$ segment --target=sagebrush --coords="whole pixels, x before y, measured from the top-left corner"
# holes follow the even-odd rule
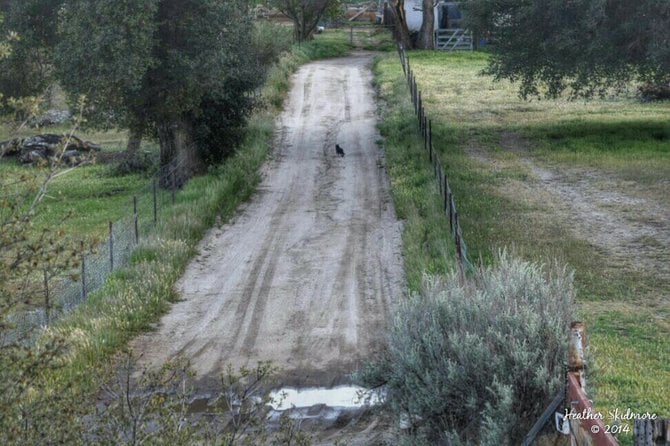
[[[406,426],[412,425],[407,431],[411,444],[445,442],[449,444],[504,445],[518,443],[559,390],[564,380],[569,325],[573,317],[574,290],[572,273],[556,266],[547,268],[517,259],[507,254],[501,254],[495,266],[483,269],[460,285],[455,275],[443,280],[427,277],[422,293],[401,304],[395,314],[387,347],[382,357],[360,374],[361,381],[368,386],[385,385],[388,391],[388,406]]]

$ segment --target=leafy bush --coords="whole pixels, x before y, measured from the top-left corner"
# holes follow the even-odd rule
[[[290,51],[293,43],[292,27],[276,23],[261,21],[254,22],[253,42],[254,52],[258,65],[268,68],[278,61],[281,54]]]
[[[427,278],[422,296],[416,296],[400,305],[395,316],[387,349],[380,360],[360,373],[359,379],[367,386],[387,385],[388,405],[398,417],[410,423],[411,445],[423,441],[430,444],[445,440],[449,444],[517,445],[560,388],[564,378],[564,365],[567,355],[568,328],[571,321],[574,292],[572,274],[555,267],[547,271],[542,267],[501,254],[497,266],[481,271],[463,286],[459,286],[455,275],[445,282]]]

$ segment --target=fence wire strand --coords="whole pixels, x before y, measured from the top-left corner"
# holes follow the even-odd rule
[[[0,347],[19,342],[30,343],[40,331],[72,311],[90,295],[100,289],[104,284],[109,274],[127,264],[135,248],[142,239],[152,234],[161,219],[166,217],[174,202],[176,190],[181,184],[173,180],[183,163],[172,163],[160,168],[158,173],[135,194],[135,207],[133,201],[129,201],[126,215],[116,222],[110,222],[108,236],[95,247],[82,253],[81,260],[82,268],[77,271],[70,271],[48,278],[37,294],[49,295],[49,305],[44,304],[40,307],[15,312],[6,316],[5,320],[10,328],[0,331]],[[170,190],[160,186],[161,182],[168,185]]]

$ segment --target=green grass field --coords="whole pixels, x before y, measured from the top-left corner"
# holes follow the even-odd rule
[[[487,63],[486,53],[410,52],[409,56],[434,133],[434,144],[449,175],[471,259],[490,261],[498,250],[506,247],[527,259],[548,263],[556,258],[576,271],[579,315],[587,324],[594,363],[589,375],[595,386],[593,396],[598,409],[656,413],[666,417],[670,416],[670,283],[667,279],[667,210],[670,206],[666,192],[670,175],[670,103],[638,103],[631,88],[630,96],[583,101],[520,100],[513,84],[478,75]],[[432,217],[430,209],[437,198],[432,173],[416,134],[416,122],[397,55],[381,57],[376,65],[376,80],[382,101],[383,119],[381,126],[398,214],[406,220],[404,243],[405,261],[410,287],[417,290],[423,270],[435,273],[453,266],[449,248],[448,225]],[[620,245],[629,228],[642,231],[634,243]]]

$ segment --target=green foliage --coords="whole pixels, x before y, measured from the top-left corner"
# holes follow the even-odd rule
[[[494,267],[481,271],[460,287],[455,274],[444,281],[426,278],[424,292],[401,304],[395,315],[387,350],[381,360],[360,375],[366,385],[386,385],[390,406],[396,415],[403,417],[412,424],[411,434],[432,444],[446,436],[465,444],[500,445],[519,443],[537,417],[556,394],[564,380],[564,365],[567,355],[567,329],[573,317],[574,291],[571,274],[556,266],[546,270],[539,266],[515,259],[503,253]]]
[[[0,6],[5,14],[5,19],[0,28],[2,34],[15,33],[16,38],[12,41],[12,49],[9,56],[0,61],[0,92],[3,96],[16,98],[41,94],[48,88],[53,80],[53,67],[51,61],[52,54],[57,41],[58,19],[58,12],[64,0],[25,0],[10,2]]]
[[[87,112],[92,124],[99,126],[126,126],[141,134],[158,136],[161,146],[161,164],[166,164],[177,158],[191,162],[182,172],[183,179],[204,170],[203,165],[220,161],[240,140],[240,129],[244,124],[253,103],[248,94],[262,82],[262,72],[248,46],[253,28],[245,0],[223,2],[216,0],[161,1],[153,0],[111,2],[105,1],[73,0],[63,9],[57,63],[59,76],[71,97],[85,92],[90,102]]]
[[[84,93],[87,97],[87,117],[91,125],[107,128],[114,126],[128,126],[141,116],[144,104],[143,82],[147,71],[158,63],[154,50],[157,28],[155,17],[158,11],[158,3],[154,0],[126,0],[115,2],[75,0],[67,2],[60,14],[59,33],[55,62],[59,80],[72,99]]]
[[[204,233],[218,220],[225,222],[252,193],[260,178],[258,171],[264,160],[273,134],[274,116],[266,110],[259,110],[250,118],[242,149],[220,166],[210,169],[209,174],[193,180],[177,193],[173,212],[151,237],[147,236],[133,255],[130,264],[111,275],[103,288],[89,296],[87,301],[48,329],[36,347],[0,347],[0,444],[116,444],[139,438],[142,417],[148,430],[152,429],[154,421],[167,424],[159,427],[167,439],[157,435],[147,441],[157,444],[194,444],[193,438],[183,439],[195,431],[180,419],[191,376],[182,363],[170,364],[158,371],[150,371],[138,382],[128,382],[128,363],[114,362],[114,356],[138,333],[149,329],[177,298],[174,286]],[[92,166],[58,178],[50,192],[58,196],[70,192],[79,199],[89,194],[112,195],[127,192],[145,181],[136,175],[115,178],[105,175],[105,166]],[[263,91],[264,96],[280,97],[285,93],[292,70],[309,57],[296,49],[276,78],[283,80]],[[308,444],[308,440],[289,419],[283,418],[273,443],[278,444]],[[221,393],[227,395],[243,392],[258,374],[255,369],[228,375]],[[224,432],[197,431],[195,440],[210,444],[222,444],[234,428],[229,425]],[[17,178],[23,178],[26,169],[12,166],[17,172],[10,178],[3,174],[0,178],[3,201],[13,194]],[[3,293],[0,302],[0,317],[15,307],[15,301],[6,301]],[[110,391],[117,398],[107,396],[98,413],[94,410],[102,389]],[[0,243],[7,236],[22,235],[13,228],[0,226]],[[37,193],[41,184],[39,175],[31,176],[32,193]],[[256,444],[254,436],[246,434],[235,444]],[[75,213],[99,216],[100,210],[87,207]],[[109,381],[108,371],[118,367],[120,379]],[[167,401],[164,389],[174,388],[173,400]],[[92,426],[96,416],[110,422]],[[270,376],[266,367],[260,375],[263,381]],[[7,265],[1,257],[0,274],[10,274],[1,268]],[[124,182],[123,191],[118,191],[120,181]],[[314,49],[311,54],[327,54]],[[123,411],[124,404],[134,412]]]
[[[261,66],[270,67],[277,62],[282,54],[290,51],[293,43],[291,29],[284,25],[266,21],[255,21],[253,31],[253,49],[257,64]]]
[[[572,96],[604,95],[612,89],[621,90],[630,79],[640,78],[655,84],[668,84],[670,80],[670,47],[666,35],[670,25],[670,4],[663,0],[650,0],[626,2],[579,0],[568,2],[552,0],[472,0],[464,4],[470,27],[482,34],[489,33],[495,40],[492,57],[487,72],[497,78],[520,81],[520,94],[524,97],[543,95],[554,98],[567,88]]]
[[[269,5],[276,8],[292,20],[294,25],[294,38],[298,43],[312,38],[318,24],[328,10],[332,14],[332,8],[337,8],[335,0],[311,0],[307,1],[301,0],[268,0]]]

